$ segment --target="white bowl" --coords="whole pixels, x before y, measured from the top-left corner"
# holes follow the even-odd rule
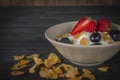
[[[74,26],[77,22],[78,21],[74,21],[70,22],[67,22],[55,25],[49,28],[45,31],[45,36],[50,43],[59,51],[59,53],[67,59],[76,64],[82,65],[85,66],[94,66],[102,63],[112,58],[120,49],[120,42],[117,42],[112,44],[102,45],[86,46],[80,45],[82,46],[71,45],[73,44],[67,44],[55,41],[56,38],[62,34],[67,33],[65,32],[70,32]],[[116,24],[114,24],[116,27],[120,29],[120,26]]]

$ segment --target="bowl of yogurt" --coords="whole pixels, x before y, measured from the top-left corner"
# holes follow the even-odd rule
[[[95,29],[91,30],[91,28],[89,29],[85,29],[79,30],[78,29],[79,33],[73,31],[73,30],[77,24],[78,27],[78,23],[81,21],[69,21],[71,22],[66,22],[62,23],[52,26],[45,31],[45,35],[46,39],[50,42],[61,55],[73,63],[84,66],[93,66],[101,64],[110,59],[120,51],[120,42],[118,37],[119,35],[119,31],[117,35],[112,34],[117,32],[111,32],[103,31],[101,28],[100,31],[99,31]],[[112,23],[112,26],[114,26],[118,32],[120,29],[120,25],[119,25]],[[84,27],[83,25],[82,29]],[[117,36],[117,40],[116,38]],[[81,24],[80,25],[81,27]]]

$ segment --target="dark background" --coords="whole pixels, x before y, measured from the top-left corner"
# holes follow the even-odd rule
[[[44,80],[40,78],[38,74],[32,75],[28,74],[28,71],[25,76],[16,77],[10,76],[11,68],[15,63],[15,62],[12,58],[13,55],[23,55],[21,54],[29,55],[35,53],[36,53],[40,54],[43,59],[47,58],[50,52],[55,52],[62,60],[62,62],[76,66],[81,70],[83,68],[87,68],[91,70],[95,75],[97,80],[120,80],[120,68],[119,70],[120,64],[120,52],[119,52],[111,59],[100,65],[91,67],[77,65],[73,64],[60,55],[56,50],[46,39],[44,35],[45,30],[50,27],[56,24],[58,24],[64,22],[72,21],[76,21],[83,17],[84,16],[89,16],[95,19],[100,19],[98,18],[104,17],[109,19],[113,22],[120,25],[120,10],[119,12],[120,6],[119,8],[120,3],[119,0],[92,0],[92,3],[91,0],[0,0],[0,51],[0,80]],[[102,66],[107,66],[111,69],[108,72],[104,73],[105,72],[100,72],[95,69]],[[110,53],[106,53],[104,54],[108,54]],[[60,79],[58,80],[62,80],[64,79]]]

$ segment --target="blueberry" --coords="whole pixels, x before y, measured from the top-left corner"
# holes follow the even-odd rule
[[[93,42],[99,42],[101,40],[101,36],[100,33],[96,32],[90,35],[90,40]]]
[[[70,44],[72,42],[66,37],[65,37],[61,39],[60,42]]]
[[[91,44],[94,45],[103,45],[100,43],[93,43],[95,44]]]
[[[114,41],[120,41],[120,31],[118,30],[113,30],[109,32],[109,33],[111,37]]]

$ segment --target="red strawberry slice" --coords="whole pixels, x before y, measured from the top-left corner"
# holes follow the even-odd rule
[[[98,20],[97,23],[97,31],[104,32],[105,32],[109,29],[107,28],[110,28],[111,24],[109,20],[105,18],[102,18]]]
[[[83,17],[75,26],[71,32],[71,35],[74,35],[81,32],[82,31],[90,32],[94,32],[96,28],[96,22],[89,17]]]

